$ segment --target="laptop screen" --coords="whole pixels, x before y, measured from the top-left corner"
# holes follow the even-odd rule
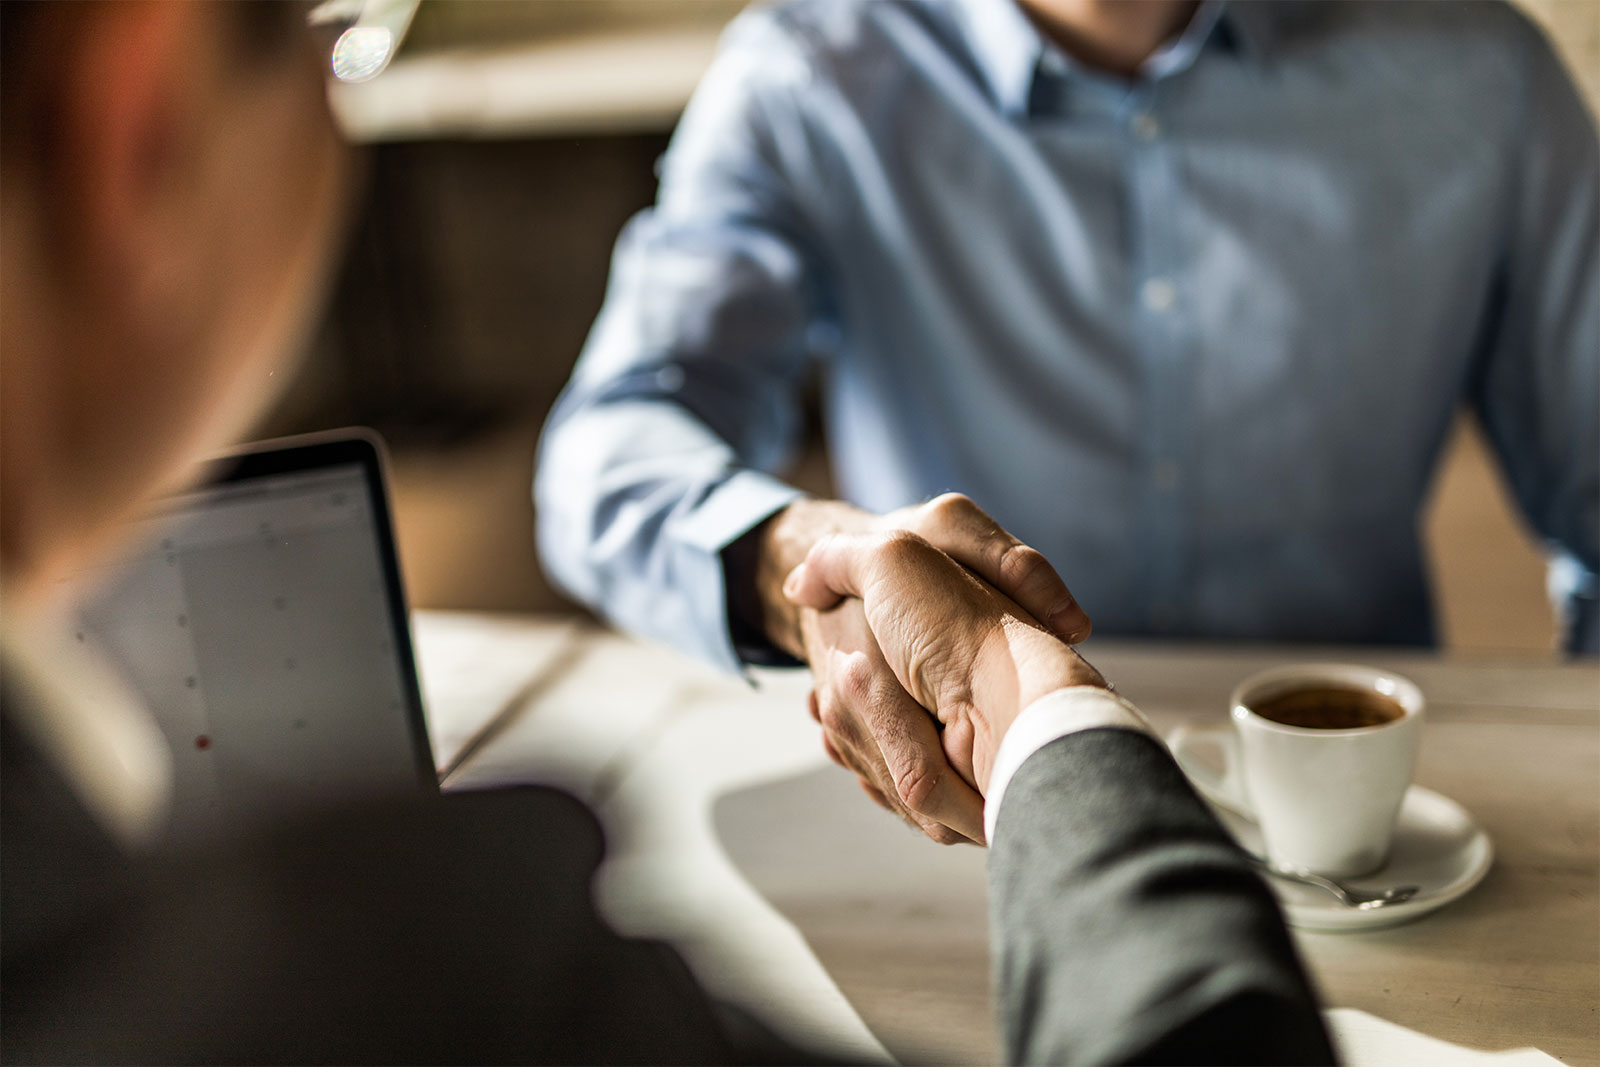
[[[256,453],[228,464],[208,487],[173,499],[139,531],[141,549],[95,583],[98,591],[82,608],[82,640],[99,650],[143,695],[173,750],[175,777],[171,838],[178,841],[208,838],[299,809],[387,792],[414,791],[432,784],[432,771],[377,453],[367,441],[346,440]]]

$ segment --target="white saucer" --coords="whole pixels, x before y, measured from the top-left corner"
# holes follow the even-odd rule
[[[1493,849],[1488,835],[1458,803],[1436,792],[1414,785],[1409,789],[1402,804],[1388,862],[1372,875],[1346,880],[1355,887],[1372,890],[1416,884],[1420,891],[1409,901],[1371,910],[1350,909],[1324,890],[1266,876],[1293,927],[1322,931],[1351,931],[1375,929],[1412,921],[1460,898],[1479,883],[1492,865]],[[1217,797],[1185,766],[1185,772],[1241,846],[1260,855],[1263,850],[1260,832],[1253,820],[1236,810],[1234,799]]]

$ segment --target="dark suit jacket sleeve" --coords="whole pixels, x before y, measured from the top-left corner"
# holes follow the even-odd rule
[[[992,937],[1004,1048],[1009,1062],[1327,1063],[1334,1059],[1317,1005],[1273,897],[1156,740],[1134,731],[1098,728],[1061,737],[1032,755],[1015,774],[1004,795],[989,859]]]

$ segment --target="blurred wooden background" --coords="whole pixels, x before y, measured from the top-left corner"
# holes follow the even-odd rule
[[[529,488],[539,423],[567,375],[602,297],[612,242],[625,219],[654,198],[654,168],[677,112],[740,0],[430,0],[422,6],[405,52],[383,79],[335,101],[357,138],[369,141],[368,195],[330,311],[296,386],[262,429],[264,434],[360,423],[377,427],[392,442],[399,537],[409,591],[416,606],[516,610],[570,610],[543,580],[535,557]],[[1511,507],[1479,433],[1465,418],[1455,427],[1424,523],[1436,584],[1443,639],[1453,649],[1539,655],[1554,649],[1555,621],[1545,596],[1544,559]],[[1523,0],[1526,7],[1549,29],[1594,105],[1600,105],[1600,0]],[[825,464],[813,448],[796,478],[808,486],[826,486]]]

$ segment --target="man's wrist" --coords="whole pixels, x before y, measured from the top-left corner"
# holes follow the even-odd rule
[[[724,549],[723,558],[729,629],[736,647],[743,645],[756,646],[766,643],[783,652],[793,654],[788,648],[771,638],[765,617],[765,609],[757,583],[763,541],[768,529],[783,512],[779,511],[748,530]]]
[[[792,570],[805,559],[813,544],[822,537],[839,532],[858,532],[868,529],[876,518],[869,513],[838,501],[804,498],[794,501],[730,547],[730,578],[740,587],[730,591],[730,602],[749,626],[758,627],[774,646],[804,661],[805,647],[800,627],[801,609],[783,594],[783,584]]]
[[[1021,712],[1041,697],[1060,689],[1075,686],[1108,687],[1104,677],[1073,648],[1047,632],[1020,619],[1006,619],[980,652],[973,688],[974,701],[984,710],[989,722],[991,745],[998,747],[1010,726]]]
[[[1039,750],[1070,734],[1101,728],[1115,728],[1144,733],[1159,740],[1158,736],[1139,710],[1129,701],[1108,689],[1092,685],[1077,685],[1055,690],[1029,703],[1007,731],[978,783],[985,798],[985,838],[992,847],[995,840],[998,817],[1010,779]]]

